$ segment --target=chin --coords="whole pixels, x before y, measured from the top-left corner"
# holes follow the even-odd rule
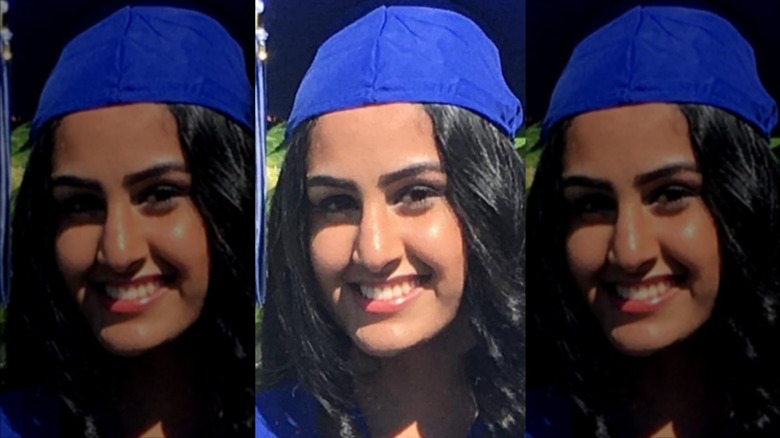
[[[384,341],[375,342],[369,339],[362,339],[358,337],[354,337],[353,340],[354,346],[358,348],[363,353],[369,356],[377,358],[390,358],[395,356],[409,348],[407,345],[386,342],[386,338]]]
[[[628,345],[619,343],[614,340],[611,340],[614,347],[623,355],[638,358],[648,357],[652,355],[659,350],[663,348],[657,348],[652,346],[636,345],[628,344]]]
[[[165,343],[167,339],[161,339],[154,337],[145,336],[144,331],[136,329],[132,330],[128,330],[123,327],[115,327],[103,328],[97,335],[98,340],[103,347],[110,353],[116,356],[129,358],[141,356],[145,353]]]
[[[392,330],[376,330],[380,327],[373,327],[369,326],[360,328],[355,332],[351,336],[354,346],[366,355],[377,358],[391,358],[407,350],[420,343],[420,340],[412,338],[408,336],[400,336]]]
[[[622,336],[614,331],[608,336],[611,344],[621,353],[627,356],[639,358],[650,356],[666,348],[675,343],[674,340],[657,339],[652,337],[644,336]]]

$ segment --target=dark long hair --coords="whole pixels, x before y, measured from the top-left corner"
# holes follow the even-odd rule
[[[524,428],[525,383],[524,286],[524,168],[508,137],[482,118],[459,107],[429,104],[424,106],[433,123],[437,146],[448,178],[447,197],[460,221],[467,250],[467,271],[463,302],[477,343],[468,354],[465,367],[481,416],[493,437],[522,436]],[[261,387],[268,388],[286,381],[300,383],[320,404],[320,427],[326,436],[357,437],[359,433],[350,414],[355,404],[353,377],[348,360],[351,341],[339,328],[321,303],[309,253],[308,204],[305,187],[306,159],[314,120],[299,127],[292,138],[273,199],[269,223],[269,281],[263,321]]]
[[[709,320],[687,341],[707,363],[707,387],[723,404],[726,415],[716,432],[724,436],[764,436],[780,426],[780,381],[777,376],[777,325],[780,306],[780,266],[776,262],[780,252],[780,167],[770,150],[767,138],[751,125],[726,111],[711,106],[687,104],[679,106],[688,123],[690,139],[703,180],[702,197],[716,223],[721,250],[721,280],[714,310]],[[617,406],[630,402],[622,388],[630,387],[636,366],[642,360],[625,357],[610,345],[574,283],[565,255],[565,242],[568,226],[561,185],[562,163],[568,125],[567,121],[555,126],[547,138],[529,197],[528,214],[530,307],[533,315],[529,323],[531,364],[529,386],[560,385],[570,396],[578,435],[603,437],[622,436],[633,427],[615,414]]]
[[[206,226],[211,262],[209,289],[199,320],[174,342],[192,353],[198,385],[209,395],[213,407],[212,436],[249,436],[253,429],[253,290],[254,170],[253,142],[249,132],[230,119],[214,111],[199,106],[173,104],[168,107],[177,122],[180,143],[192,178],[191,196]],[[66,288],[55,260],[56,218],[51,190],[52,153],[58,122],[53,121],[43,128],[32,145],[29,161],[17,198],[13,222],[12,263],[13,279],[8,321],[8,352],[10,381],[17,385],[44,384],[62,401],[63,427],[73,436],[111,436],[117,419],[104,407],[117,397],[123,382],[123,359],[110,354],[99,344]]]

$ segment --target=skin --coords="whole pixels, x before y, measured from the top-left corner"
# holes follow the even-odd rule
[[[458,315],[466,271],[465,250],[459,222],[445,195],[447,176],[442,169],[430,119],[419,105],[401,103],[370,106],[321,115],[314,128],[307,163],[307,193],[311,208],[310,252],[316,277],[322,291],[322,298],[342,328],[353,339],[355,366],[381,359],[381,371],[356,381],[359,403],[374,436],[464,436],[476,413],[471,395],[458,366],[471,343],[467,322]],[[369,313],[358,304],[358,285],[375,287],[395,283],[397,279],[415,282],[415,297],[392,313]],[[442,412],[448,412],[447,422],[442,417]]]
[[[335,112],[321,116],[314,129],[308,161],[307,194],[312,208],[310,249],[316,277],[326,300],[342,327],[363,352],[377,356],[390,356],[433,337],[455,318],[463,292],[465,269],[465,256],[459,223],[444,194],[447,182],[433,138],[432,124],[421,107],[409,104],[389,104]],[[374,286],[388,284],[403,278],[417,280],[424,291],[400,311],[387,314],[369,313],[360,308],[354,300],[356,284]]]
[[[574,118],[567,134],[563,163],[564,196],[569,210],[569,229],[566,248],[569,265],[575,281],[610,342],[625,355],[650,356],[637,364],[638,384],[633,401],[622,414],[633,418],[637,436],[707,436],[706,428],[720,412],[703,380],[706,367],[683,341],[705,323],[711,315],[718,292],[721,262],[716,224],[701,196],[702,179],[689,138],[687,121],[675,104],[652,103],[590,112]],[[649,312],[629,313],[619,310],[610,297],[620,287],[659,285],[668,294],[662,303]]]
[[[131,435],[162,436],[187,430],[197,424],[191,414],[203,407],[193,390],[184,353],[169,343],[194,323],[200,315],[208,288],[210,260],[204,223],[189,194],[191,179],[178,138],[176,120],[163,104],[139,103],[73,113],[63,118],[57,131],[52,159],[52,192],[58,215],[58,230],[55,243],[57,263],[64,282],[99,342],[113,354],[128,357],[129,385],[124,401],[117,406],[123,418],[122,427]],[[108,286],[125,288],[152,283],[159,297],[139,312],[119,313],[108,309],[101,300]]]
[[[675,105],[657,103],[622,107],[586,113],[576,117],[569,128],[563,162],[564,196],[571,212],[567,248],[569,265],[576,282],[611,343],[625,354],[641,356],[651,354],[689,336],[710,317],[716,299],[720,276],[720,255],[716,225],[700,194],[702,180],[688,135],[687,121]],[[617,286],[634,286],[638,283],[655,285],[665,278],[676,290],[668,301],[651,313],[633,314],[620,311],[609,298]]]
[[[209,258],[205,226],[189,195],[191,180],[179,142],[175,120],[162,104],[133,104],[80,112],[66,116],[57,131],[52,163],[53,196],[59,211],[59,227],[56,239],[56,255],[59,268],[65,283],[101,344],[112,353],[128,356],[135,355],[175,338],[194,322],[200,314],[208,286]],[[99,300],[107,285],[122,286],[138,280],[162,281],[163,295],[142,313],[122,314],[109,311]]]

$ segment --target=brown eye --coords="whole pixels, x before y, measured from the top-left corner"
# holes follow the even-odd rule
[[[58,202],[58,210],[60,214],[69,216],[74,215],[86,214],[103,211],[105,207],[103,199],[99,196],[89,193],[82,193],[69,196]]]
[[[396,202],[402,204],[407,207],[416,208],[427,207],[433,199],[442,195],[437,189],[421,185],[416,185],[404,189],[399,193],[399,197]]]
[[[569,215],[574,216],[582,217],[584,216],[610,213],[616,210],[615,200],[603,193],[594,193],[580,196],[575,199],[567,201],[568,205]]]
[[[660,187],[652,193],[649,201],[663,212],[675,212],[687,206],[691,198],[699,196],[699,191],[694,188],[679,184],[671,184]]]
[[[179,199],[187,195],[187,188],[169,184],[157,184],[145,189],[140,195],[137,202],[153,212],[159,212],[166,211],[176,206]]]
[[[314,205],[315,210],[322,213],[336,213],[351,210],[355,210],[359,208],[356,200],[348,195],[340,194],[338,195],[334,195],[328,196],[316,203]]]

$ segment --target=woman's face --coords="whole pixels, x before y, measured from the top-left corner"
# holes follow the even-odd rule
[[[715,223],[701,196],[702,177],[689,139],[687,121],[676,105],[653,103],[589,112],[574,118],[567,133],[563,164],[563,193],[568,207],[569,225],[566,248],[569,265],[575,281],[610,341],[621,352],[631,355],[647,355],[689,336],[710,317],[716,299],[720,275],[720,261],[718,237]]]
[[[320,117],[313,129],[307,167],[307,194],[310,204],[310,248],[315,274],[325,300],[341,326],[363,352],[376,356],[390,356],[435,336],[455,318],[463,292],[466,264],[460,224],[445,195],[447,179],[435,144],[431,120],[419,105],[402,103],[371,106],[330,113]]]
[[[209,258],[206,232],[203,221],[189,195],[191,180],[178,138],[176,121],[164,105],[141,103],[79,112],[64,117],[57,131],[52,161],[52,194],[57,206],[58,226],[56,241],[56,260],[65,283],[101,344],[112,353],[129,356],[139,354],[179,335],[199,317],[207,291],[209,279]]]

